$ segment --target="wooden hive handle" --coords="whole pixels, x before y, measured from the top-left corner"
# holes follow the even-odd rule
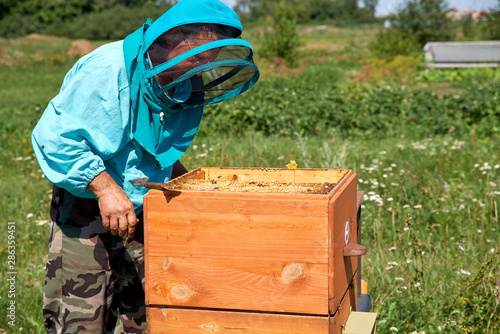
[[[343,256],[345,257],[352,256],[359,256],[367,254],[367,247],[364,246],[359,244],[353,243],[348,243],[344,248],[343,252]]]

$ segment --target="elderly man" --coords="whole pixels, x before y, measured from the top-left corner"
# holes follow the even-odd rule
[[[145,331],[145,323],[142,215],[142,199],[147,190],[133,185],[133,179],[146,178],[155,182],[164,182],[186,172],[179,160],[191,143],[201,120],[204,106],[234,97],[250,88],[258,80],[259,72],[252,59],[253,52],[249,43],[239,38],[242,28],[237,16],[229,7],[216,0],[182,0],[153,23],[149,20],[139,29],[123,40],[105,45],[79,60],[66,76],[59,93],[49,104],[32,134],[33,147],[44,174],[54,185],[51,215],[50,249],[47,262],[44,301],[44,322],[49,333],[140,333]]]

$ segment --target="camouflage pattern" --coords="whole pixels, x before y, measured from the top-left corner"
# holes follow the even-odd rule
[[[50,246],[46,269],[43,316],[46,328],[49,333],[146,333],[146,320],[144,298],[143,231],[142,215],[138,216],[140,220],[134,239],[128,241],[118,236],[114,236],[102,226],[97,200],[79,198],[60,188],[54,186],[51,210],[51,221]]]

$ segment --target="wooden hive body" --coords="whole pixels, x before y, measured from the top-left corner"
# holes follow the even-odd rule
[[[356,175],[349,170],[224,168],[198,168],[164,185],[177,191],[152,190],[144,197],[146,298],[148,318],[148,330],[153,333],[340,333],[351,309],[356,310],[357,284],[354,283],[357,267],[357,257],[343,257],[343,251],[347,243],[357,243]],[[221,191],[220,184],[225,180],[252,184],[272,181],[290,184],[333,184],[325,194],[306,193],[235,191]],[[213,189],[195,190],[182,190],[182,183],[195,179],[212,181]]]

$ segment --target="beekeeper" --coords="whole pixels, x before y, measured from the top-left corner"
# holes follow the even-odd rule
[[[43,312],[46,329],[51,333],[75,333],[84,331],[95,333],[139,333],[145,331],[145,323],[142,212],[142,201],[147,189],[133,185],[133,179],[144,178],[154,182],[164,182],[186,171],[179,160],[189,147],[197,131],[205,105],[224,101],[244,92],[258,81],[259,72],[253,61],[252,45],[240,38],[242,27],[235,12],[218,0],[182,0],[154,22],[150,20],[124,40],[104,45],[79,60],[67,74],[59,93],[49,104],[32,134],[32,143],[41,169],[54,186],[50,213],[51,221],[50,247],[47,261]]]

